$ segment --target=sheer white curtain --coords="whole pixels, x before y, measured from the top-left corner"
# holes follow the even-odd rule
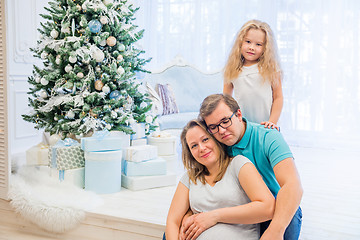
[[[360,1],[354,0],[272,0],[144,0],[136,0],[134,4],[141,7],[137,15],[137,24],[146,31],[144,37],[140,42],[146,53],[146,57],[152,57],[152,61],[146,66],[150,70],[160,68],[179,54],[184,57],[186,61],[206,72],[218,71],[222,69],[235,36],[240,28],[247,20],[255,18],[266,22],[273,28],[279,48],[282,66],[285,74],[283,85],[284,99],[284,106],[280,123],[283,134],[291,144],[304,146],[337,147],[353,149],[360,148],[360,117],[360,67],[359,63],[360,53]]]

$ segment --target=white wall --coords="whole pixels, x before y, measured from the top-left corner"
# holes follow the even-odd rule
[[[8,87],[9,115],[9,155],[16,153],[22,152],[41,141],[41,131],[34,129],[34,125],[23,120],[21,114],[27,113],[29,109],[27,105],[28,101],[28,97],[27,92],[29,87],[27,83],[27,78],[31,75],[34,64],[40,64],[40,62],[33,57],[29,49],[30,47],[34,47],[39,34],[37,30],[42,20],[39,14],[44,12],[44,6],[47,5],[47,1],[41,0],[6,0],[7,44],[8,78],[9,83]]]

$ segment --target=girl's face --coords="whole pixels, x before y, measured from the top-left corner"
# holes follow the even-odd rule
[[[195,126],[188,130],[186,137],[186,142],[192,154],[196,161],[205,166],[209,171],[215,166],[217,166],[220,153],[217,145],[216,144],[214,139],[210,137],[208,133],[198,126]]]
[[[265,38],[265,34],[262,30],[256,29],[250,29],[245,36],[241,49],[241,54],[244,58],[244,66],[250,66],[257,63],[264,50]]]

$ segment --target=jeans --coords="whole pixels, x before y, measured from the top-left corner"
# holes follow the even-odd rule
[[[298,240],[299,238],[302,222],[302,211],[300,207],[299,207],[290,223],[285,231],[284,238],[284,240]],[[261,223],[260,228],[260,230],[261,236],[264,232],[268,227],[271,221],[270,219],[269,221]]]

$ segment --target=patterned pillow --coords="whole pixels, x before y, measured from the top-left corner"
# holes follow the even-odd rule
[[[174,94],[172,89],[170,85],[168,84],[164,85],[160,84],[157,84],[157,91],[162,101],[163,107],[163,113],[161,114],[166,115],[175,113],[179,113]]]
[[[152,110],[153,114],[158,115],[162,115],[163,109],[162,101],[159,95],[158,94],[148,82],[146,82],[146,88],[147,92],[149,95],[149,99],[152,100]]]

